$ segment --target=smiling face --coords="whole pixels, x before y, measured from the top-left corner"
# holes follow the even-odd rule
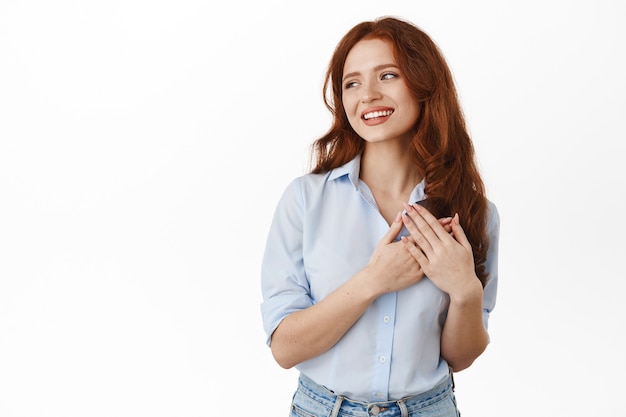
[[[352,127],[359,136],[369,143],[389,141],[410,141],[420,112],[419,105],[406,84],[394,56],[392,44],[388,41],[377,39],[365,39],[355,44],[348,54],[344,66],[342,82],[342,96],[343,106]]]

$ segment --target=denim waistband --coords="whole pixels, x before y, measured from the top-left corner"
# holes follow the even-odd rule
[[[429,406],[440,401],[446,396],[451,395],[454,387],[452,376],[448,375],[445,379],[428,391],[412,396],[405,397],[401,399],[391,401],[367,403],[336,395],[330,390],[323,386],[319,385],[305,375],[300,374],[299,381],[299,390],[313,400],[333,410],[331,416],[337,416],[340,411],[345,415],[364,416],[362,415],[375,416],[407,416],[412,412]]]

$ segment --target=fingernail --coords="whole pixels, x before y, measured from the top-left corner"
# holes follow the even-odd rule
[[[394,218],[394,222],[400,222],[401,220],[402,212],[398,212],[398,215],[397,213],[395,220]]]
[[[458,213],[456,213],[454,217],[454,220],[455,224],[458,224],[456,225],[460,224],[459,217]]]

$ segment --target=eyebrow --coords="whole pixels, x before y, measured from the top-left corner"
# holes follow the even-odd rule
[[[391,67],[397,68],[399,67],[395,64],[391,63],[387,64],[382,64],[377,66],[372,70],[377,71],[378,71]],[[360,74],[360,72],[356,71],[357,72],[352,72],[344,75],[342,79],[342,82],[346,80],[346,79]]]

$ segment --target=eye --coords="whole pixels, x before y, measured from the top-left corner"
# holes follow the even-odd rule
[[[349,89],[354,87],[358,85],[358,82],[354,81],[350,81],[344,84],[344,89]]]
[[[381,73],[380,79],[383,80],[387,80],[392,79],[398,77],[398,74],[391,72],[386,72],[382,74]]]

